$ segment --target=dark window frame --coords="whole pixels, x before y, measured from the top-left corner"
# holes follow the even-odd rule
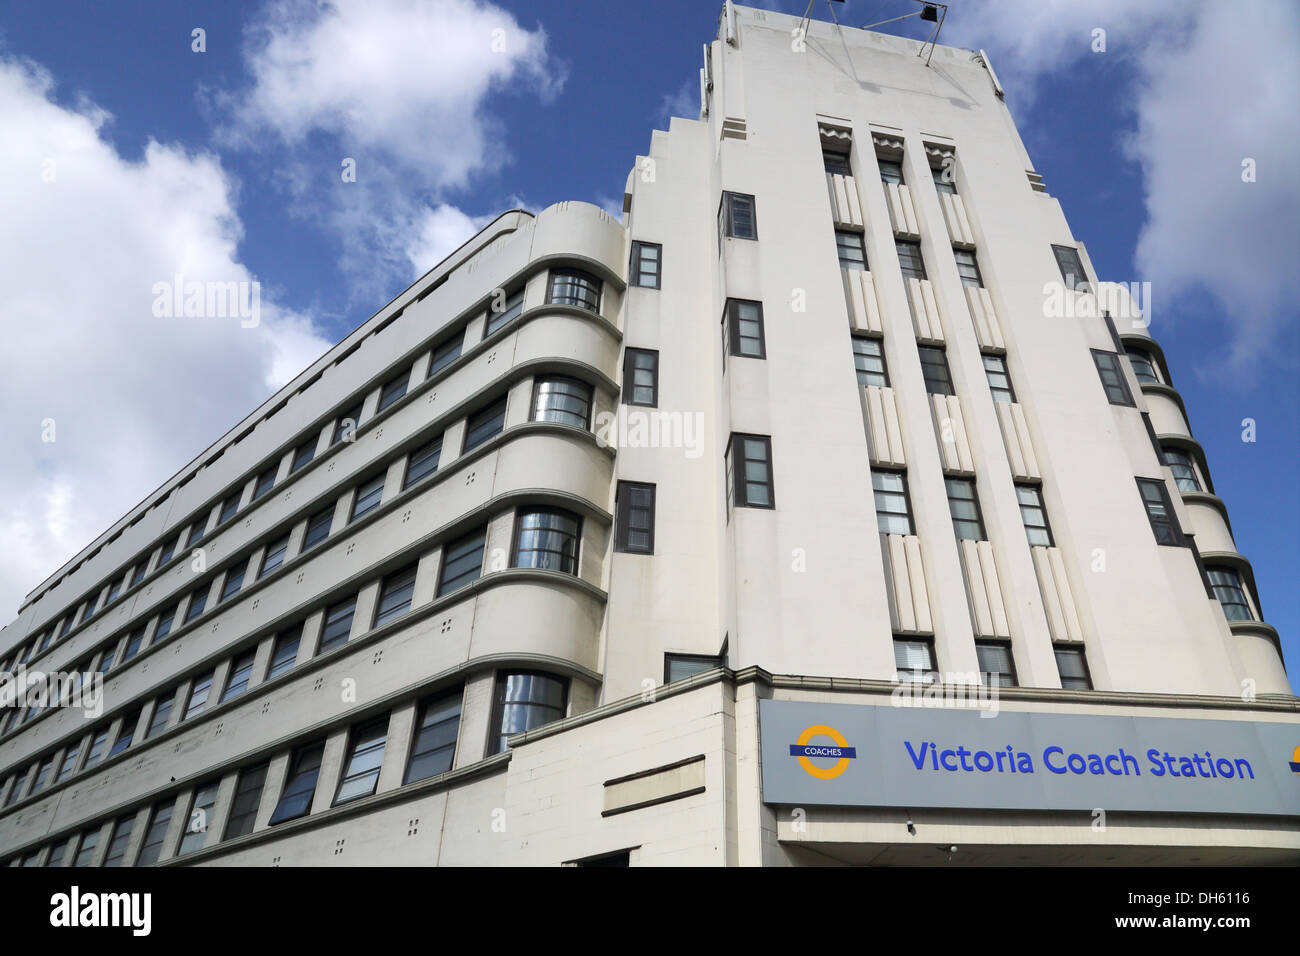
[[[662,286],[663,254],[663,247],[661,243],[653,243],[634,239],[632,243],[629,272],[630,276],[630,286],[660,290]],[[646,272],[643,267],[645,259],[644,252],[648,249],[655,249],[655,272]],[[652,278],[652,282],[643,281],[647,278]]]
[[[1053,255],[1066,288],[1071,291],[1089,292],[1090,284],[1079,251],[1076,247],[1052,244]],[[1066,271],[1071,266],[1075,266],[1078,270],[1077,275]],[[1072,261],[1063,261],[1065,258]]]
[[[771,436],[734,432],[730,435],[724,456],[728,464],[729,508],[740,507],[756,508],[766,510],[775,510],[774,461]],[[744,467],[738,467],[735,459],[736,439],[741,439],[742,450],[746,441],[752,440],[762,443],[765,448],[767,471],[767,482],[752,482],[744,476]],[[768,490],[769,501],[765,504],[751,501],[746,488],[751,483],[765,485]],[[742,457],[741,463],[761,460]]]
[[[627,347],[624,352],[621,402],[626,405],[652,408],[657,407],[659,388],[659,350]],[[652,383],[648,386],[636,384],[635,374],[638,370],[649,371],[652,377]],[[636,388],[649,388],[652,393],[650,401],[642,402],[636,400]],[[651,358],[651,364],[648,369],[637,367],[635,359],[640,356],[647,356]]]
[[[982,515],[982,509],[980,505],[977,484],[974,478],[963,476],[944,475],[945,489],[955,533],[958,541],[964,540],[987,541],[987,528]],[[954,500],[972,502],[976,513],[974,518],[964,517],[959,517],[952,512],[954,498],[950,483],[956,483],[970,487],[971,495],[969,499],[960,497]],[[963,535],[958,527],[959,522],[968,523],[973,521],[978,525],[979,538],[973,538]]]
[[[883,534],[894,534],[915,535],[915,521],[906,471],[902,469],[882,468],[874,467],[870,469],[872,482],[873,504],[877,518],[878,531]],[[908,530],[904,532],[893,531],[880,527],[882,514],[892,517],[899,517],[901,513],[891,510],[882,511],[879,506],[878,494],[897,495],[901,493],[890,489],[876,489],[876,475],[896,477],[901,480],[905,511],[901,516],[907,518]]]
[[[852,334],[851,338],[856,376],[860,387],[891,387],[888,364],[884,351],[883,339],[877,336],[864,334]],[[878,360],[880,367],[879,371],[863,367],[863,360]],[[877,350],[876,354],[858,349],[859,343],[869,344]],[[873,376],[883,378],[883,383],[862,380]]]
[[[581,565],[584,522],[582,516],[562,508],[529,506],[517,509],[514,516],[510,557],[510,568],[535,570],[549,570],[578,577]],[[556,551],[548,548],[534,547],[523,549],[524,518],[536,515],[547,515],[573,522],[576,527],[573,532],[547,528],[527,529],[539,535],[556,534],[573,541],[573,553],[569,556],[564,550]],[[559,555],[561,568],[545,567],[533,563],[525,564],[520,562],[524,553],[531,555]]]
[[[551,305],[566,305],[600,315],[603,295],[603,281],[592,273],[579,269],[568,267],[550,269],[548,274],[546,304]],[[557,291],[561,288],[578,291]]]
[[[590,430],[595,395],[593,386],[579,378],[563,375],[537,375],[534,379],[530,409],[530,422],[548,422],[567,425],[585,430]],[[541,405],[543,394],[543,386],[576,386],[581,393],[580,397],[558,390],[547,390],[546,395],[555,394],[572,398],[581,397],[586,406],[585,412],[581,417],[580,423],[566,419],[565,416],[577,417],[575,413],[567,409]],[[562,416],[559,418],[544,417],[548,414]]]
[[[741,193],[724,189],[721,196],[718,215],[720,245],[722,239],[728,238],[758,241],[757,228],[756,201],[754,194]],[[737,201],[748,203],[748,216],[751,234],[744,235],[736,233],[737,219],[735,204]]]
[[[763,305],[761,301],[735,298],[728,298],[725,303],[723,320],[725,349],[725,354],[735,357],[765,360],[767,357],[765,339],[765,322]],[[741,316],[741,306],[754,306],[757,311],[757,319],[743,319],[757,323],[758,332],[757,336],[741,336],[740,330]],[[758,344],[758,353],[740,351],[742,341],[753,341],[756,337]]]
[[[995,674],[1004,679],[998,681],[996,686],[1003,686],[1014,687],[1018,686],[1018,678],[1012,646],[1010,640],[978,639],[975,644],[981,684],[985,686],[990,686],[989,677]],[[1005,653],[1008,666],[1008,671],[990,671],[985,669],[984,662],[980,655],[981,649],[995,649]]]
[[[615,510],[615,535],[614,550],[619,553],[654,555],[657,494],[657,486],[653,483],[619,480],[616,485]],[[648,511],[648,528],[633,527],[630,514],[634,511]],[[649,506],[631,504],[631,492],[649,492]],[[630,543],[630,536],[633,531],[646,534],[649,542],[644,546],[637,546]]]
[[[1081,645],[1053,643],[1054,658],[1058,672],[1058,677],[1062,685],[1062,689],[1069,690],[1091,690],[1095,689],[1087,659],[1085,648]],[[1077,659],[1081,666],[1082,675],[1065,675],[1061,669],[1062,657]],[[1086,683],[1086,687],[1065,687],[1066,680],[1075,681],[1082,681]]]
[[[946,355],[946,350],[943,346],[919,345],[917,347],[924,383],[928,394],[956,395],[955,388]],[[938,363],[932,361],[934,354],[940,358]],[[931,360],[927,361],[928,356]]]
[[[1119,353],[1094,348],[1090,350],[1105,396],[1110,404],[1123,407],[1136,407],[1134,399],[1121,365]],[[1113,373],[1115,381],[1107,382],[1106,372]]]
[[[467,415],[461,453],[463,455],[482,446],[504,432],[506,415],[508,410],[508,395],[502,394],[497,398],[481,406],[473,412]],[[485,430],[492,425],[492,431]],[[499,417],[499,425],[494,424]]]
[[[1139,498],[1147,517],[1157,544],[1162,546],[1185,547],[1185,540],[1166,483],[1163,479],[1136,477],[1139,494]],[[1159,503],[1152,499],[1145,493],[1146,489],[1158,492],[1160,499]],[[1165,518],[1160,517],[1151,510],[1156,506],[1164,508]]]
[[[667,652],[664,655],[664,673],[663,684],[669,684],[679,680],[688,679],[696,674],[705,672],[725,665],[725,658],[721,655],[708,655]],[[674,663],[684,663],[688,665],[699,664],[707,665],[695,670],[681,677],[673,678],[672,673]]]

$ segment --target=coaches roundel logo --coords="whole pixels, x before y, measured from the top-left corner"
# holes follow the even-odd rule
[[[1292,758],[1289,764],[1291,771],[1300,775],[1300,746],[1297,746],[1292,754]]]
[[[850,759],[856,758],[856,748],[849,746],[845,736],[829,725],[814,725],[805,729],[799,736],[796,743],[789,746],[790,755],[796,757],[801,768],[810,775],[818,779],[829,780],[837,778],[847,770]],[[826,760],[835,761],[828,766],[824,764]],[[830,743],[821,742],[821,738],[829,739]],[[823,765],[818,765],[814,760],[820,761]]]

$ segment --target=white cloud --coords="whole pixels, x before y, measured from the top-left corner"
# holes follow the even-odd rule
[[[412,266],[412,274],[415,279],[426,273],[487,224],[493,217],[471,217],[452,205],[441,204],[433,208],[426,208],[413,224],[410,233],[414,238],[407,245],[405,254]]]
[[[6,146],[0,157],[0,202],[6,226],[0,233],[0,282],[5,290],[2,318],[5,347],[0,352],[0,446],[5,449],[0,485],[0,616],[7,617],[33,587],[329,346],[305,317],[280,310],[263,290],[259,324],[242,328],[240,318],[160,318],[154,316],[155,283],[172,281],[251,282],[256,279],[237,258],[241,224],[232,206],[232,184],[215,158],[150,141],[138,163],[123,160],[100,133],[109,115],[87,103],[70,110],[51,101],[52,78],[33,63],[0,57],[0,115],[5,116]],[[47,419],[54,422],[54,442],[41,440]]]

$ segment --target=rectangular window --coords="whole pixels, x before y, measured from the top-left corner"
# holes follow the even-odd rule
[[[31,786],[29,795],[34,795],[43,789],[49,777],[53,764],[53,757],[51,756],[45,760],[39,765],[36,776]]]
[[[1041,495],[1040,489],[1036,486],[1024,484],[1016,484],[1016,491],[1023,523],[1031,546],[1053,546],[1053,539]]]
[[[954,254],[960,279],[964,286],[979,288],[983,287],[982,277],[973,251],[954,249]]]
[[[955,181],[955,170],[950,163],[945,167],[931,167],[932,179],[937,191],[941,193],[956,194]]]
[[[896,240],[896,248],[900,265],[904,278],[926,279],[927,275],[919,243],[900,240]]]
[[[239,503],[241,499],[240,493],[235,493],[230,496],[223,502],[218,519],[218,525],[223,524],[235,515],[238,510]]]
[[[929,346],[918,346],[920,361],[927,392],[933,394],[954,395],[955,391],[944,348]]]
[[[518,512],[516,518],[515,545],[513,567],[550,570],[577,575],[579,546],[581,535],[581,519],[568,512],[557,509],[537,509]]]
[[[325,652],[346,643],[349,637],[355,611],[356,597],[355,596],[330,607],[325,614],[320,642],[320,651]]]
[[[363,405],[358,403],[341,414],[336,423],[331,440],[331,446],[343,441],[354,441],[355,432],[362,415]]]
[[[986,540],[982,519],[975,488],[975,483],[972,479],[946,477],[945,481],[951,514],[956,536],[960,540]]]
[[[97,848],[100,830],[97,828],[83,833],[78,850],[73,862],[74,867],[88,867],[93,859]]]
[[[309,813],[316,787],[323,755],[324,743],[320,742],[299,749],[295,754],[281,796],[268,824],[273,825],[304,816]]]
[[[991,355],[981,355],[989,386],[994,402],[1015,403],[1016,399],[1014,391],[1010,381],[1005,359],[1001,356]]]
[[[287,552],[289,537],[287,534],[273,541],[267,546],[258,575],[259,579],[275,571],[282,565]]]
[[[250,650],[236,658],[232,663],[225,690],[221,696],[220,702],[225,702],[233,699],[244,693],[248,688],[255,659],[255,651]]]
[[[186,548],[192,548],[201,541],[205,533],[206,527],[206,517],[197,518],[191,527],[186,542]]]
[[[242,586],[250,558],[230,568],[227,572],[218,603],[224,602],[238,593]]]
[[[413,565],[391,575],[385,577],[382,584],[376,611],[374,626],[378,627],[407,613],[411,607],[417,568]]]
[[[422,705],[414,733],[410,756],[403,782],[407,784],[426,779],[448,771],[452,767],[461,713],[463,690],[459,688],[426,701]]]
[[[410,376],[410,368],[401,375],[391,380],[382,387],[377,411],[382,412],[406,395]]]
[[[774,509],[774,496],[771,442],[770,437],[733,433],[728,444],[726,457],[729,506]]]
[[[168,563],[173,557],[176,544],[176,540],[174,538],[163,545],[158,562],[158,568],[160,569]],[[70,625],[70,618],[69,623],[65,623],[65,629]]]
[[[194,620],[202,614],[205,608],[209,587],[206,585],[196,589],[191,593],[183,623],[187,624]]]
[[[840,269],[868,270],[868,267],[862,232],[836,229],[835,233]]]
[[[141,850],[136,862],[136,866],[152,865],[158,862],[174,810],[175,799],[157,804],[154,808]]]
[[[131,745],[140,716],[140,711],[138,708],[124,717],[116,739],[106,756],[110,758],[122,752]]]
[[[191,806],[190,811],[177,852],[178,856],[201,849],[205,844],[213,809],[217,801],[219,782],[214,781],[197,788]]]
[[[190,691],[188,705],[181,720],[187,720],[199,714],[204,710],[210,696],[215,672],[214,669],[195,679]]]
[[[593,389],[583,381],[561,376],[540,376],[535,380],[531,420],[535,422],[544,421],[564,424],[583,429],[589,429]]]
[[[872,469],[871,476],[879,532],[887,534],[909,535],[914,533],[913,521],[910,512],[910,499],[905,475],[900,472]]]
[[[1074,248],[1056,245],[1052,245],[1052,249],[1066,288],[1071,290],[1088,291],[1088,284],[1078,251]]]
[[[304,552],[326,538],[330,534],[335,508],[332,505],[312,516],[309,520],[304,539],[303,548]]]
[[[380,473],[358,486],[355,497],[350,521],[356,521],[379,506],[382,496],[386,477],[386,473]]]
[[[566,269],[564,270],[552,270],[549,277],[547,303],[554,304],[568,305],[599,314],[602,288],[602,282],[591,274],[577,270]]]
[[[1162,545],[1178,546],[1182,545],[1182,537],[1164,481],[1142,478],[1136,478],[1144,507],[1157,542]]]
[[[485,333],[485,337],[491,335],[508,324],[522,314],[524,302],[524,288],[521,287],[505,297],[504,301],[500,301],[498,297],[494,295],[489,306],[488,316]],[[459,355],[459,341],[456,348]]]
[[[404,490],[416,484],[426,478],[436,473],[439,464],[442,447],[443,435],[440,436],[411,452],[408,458],[406,473],[403,485]]]
[[[262,794],[269,768],[268,763],[241,771],[233,797],[231,810],[222,839],[228,840],[243,836],[253,831]]]
[[[755,199],[753,195],[723,191],[719,212],[719,230],[720,238],[724,237],[757,240]]]
[[[430,376],[440,371],[452,363],[460,356],[464,337],[463,329],[457,331],[454,335],[433,348],[430,363],[429,372]]]
[[[661,289],[661,270],[662,244],[633,241],[632,248],[630,273],[632,286],[656,289]]]
[[[712,655],[665,654],[665,665],[664,682],[669,684],[725,665],[723,657]]]
[[[370,723],[352,731],[351,742],[334,805],[373,795],[376,789],[385,750],[389,718],[385,717],[380,720]]]
[[[1092,685],[1083,647],[1065,647],[1055,644],[1054,653],[1061,685],[1063,689],[1071,689],[1092,690]]]
[[[932,643],[925,639],[895,637],[893,641],[896,667],[896,680],[919,683],[932,683],[936,678]]]
[[[878,159],[878,163],[882,182],[889,184],[903,185],[904,181],[901,161],[895,160]]]
[[[98,599],[98,593],[86,599],[81,619],[83,623],[90,619],[94,614]]]
[[[105,746],[110,732],[110,727],[104,727],[95,734],[92,740],[83,769],[88,770],[99,762],[103,755]]]
[[[822,152],[824,168],[827,174],[851,176],[850,152],[837,150],[823,146]]]
[[[444,545],[438,595],[442,596],[468,584],[477,579],[481,574],[486,532],[486,528],[481,528],[458,540]]]
[[[63,621],[59,634],[59,638],[61,639],[69,633],[74,623],[74,614],[69,614]],[[165,551],[165,553],[169,556],[169,552]],[[160,567],[162,562],[160,559]],[[24,662],[26,659],[24,656]]]
[[[106,867],[120,867],[124,864],[136,814],[120,817],[114,824],[111,838],[109,842],[105,859],[102,865]]]
[[[301,639],[302,625],[300,624],[290,630],[277,636],[269,664],[266,679],[269,680],[292,669],[295,665]]]
[[[852,336],[852,342],[857,379],[860,386],[873,386],[886,387],[890,385],[885,358],[883,354],[883,344],[880,340],[863,336]]]
[[[304,467],[313,460],[318,439],[314,437],[300,445],[294,452],[289,474],[292,474]]]
[[[1252,621],[1254,617],[1239,576],[1234,569],[1223,567],[1207,567],[1206,571],[1214,597],[1221,603],[1227,621]]]
[[[128,587],[132,588],[141,583],[147,573],[148,565],[147,559],[138,563],[133,570]]]
[[[63,756],[60,767],[55,778],[55,783],[61,782],[73,773],[81,750],[81,746],[85,738],[68,747]]]
[[[622,399],[624,404],[651,407],[657,407],[657,397],[659,354],[656,350],[629,348],[625,350],[623,369],[623,384]]]
[[[178,606],[174,604],[171,608],[161,613],[158,624],[154,633],[153,644],[158,644],[170,634],[173,625],[175,614]]]
[[[506,395],[468,417],[462,453],[466,453],[480,446],[503,431],[507,402]]]
[[[654,542],[656,485],[655,484],[619,481],[616,488],[615,551],[638,554],[654,554]]]
[[[1013,659],[1010,646],[1006,643],[996,642],[976,641],[976,648],[982,684],[986,686],[1017,686]]]
[[[165,730],[169,719],[174,707],[178,689],[174,688],[156,698],[150,722],[145,734],[145,739],[150,739]]]
[[[1119,356],[1115,353],[1093,349],[1091,352],[1108,400],[1112,404],[1133,407],[1134,403],[1120,366]]]
[[[52,847],[44,867],[59,867],[63,866],[65,857],[73,841],[74,837],[70,837],[57,843]]]
[[[1189,454],[1183,450],[1166,446],[1161,449],[1164,462],[1172,471],[1179,491],[1200,492],[1201,488],[1194,464]]]
[[[724,315],[723,337],[725,353],[734,356],[765,358],[765,348],[762,305],[758,302],[749,300],[727,299]]]
[[[268,493],[274,487],[277,470],[277,466],[272,466],[263,472],[257,477],[251,500],[256,500]]]
[[[105,599],[105,606],[107,606],[115,600],[120,592],[121,588],[121,580],[112,583],[109,588],[108,593]],[[40,650],[44,650],[43,646]]]
[[[138,654],[144,638],[145,632],[145,628],[142,626],[129,634],[121,658],[121,665],[126,663]]]

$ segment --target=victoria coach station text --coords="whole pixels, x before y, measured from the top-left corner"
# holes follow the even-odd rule
[[[934,742],[922,741],[917,747],[910,741],[903,741],[916,770],[1015,773],[1034,773],[1036,769],[1031,754],[1015,750],[1009,745],[1003,750],[972,750],[963,746],[941,750]],[[1255,779],[1249,760],[1238,757],[1214,757],[1211,752],[1172,755],[1156,747],[1146,750],[1147,772],[1154,777],[1194,777],[1232,779]],[[1048,746],[1042,752],[1041,763],[1049,771],[1055,774],[1142,776],[1142,770],[1137,757],[1121,748],[1108,754],[1066,752],[1061,746]]]

